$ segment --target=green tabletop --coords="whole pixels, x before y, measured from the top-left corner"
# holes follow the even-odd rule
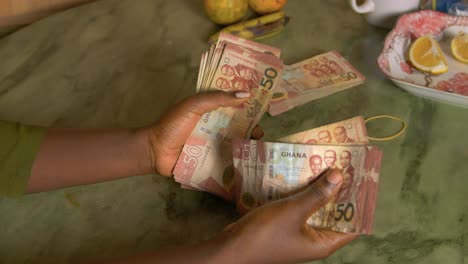
[[[407,132],[393,141],[378,143],[384,153],[373,235],[361,237],[329,258],[317,263],[440,263],[455,264],[468,263],[468,208],[466,187],[468,183],[467,110],[422,99],[405,92],[394,85],[379,72],[376,61],[387,31],[371,27],[342,0],[316,1],[295,1],[288,2],[286,12],[292,19],[284,32],[262,42],[282,49],[285,63],[290,64],[330,50],[337,50],[367,77],[365,84],[299,107],[276,117],[265,116],[261,123],[270,139],[359,115],[367,117],[383,114],[398,116],[408,122]],[[207,47],[206,38],[218,28],[203,15],[202,0],[103,0],[66,11],[38,22],[0,39],[0,119],[43,125],[65,127],[132,127],[150,124],[180,99],[194,92],[200,55]],[[125,255],[165,246],[198,241],[212,236],[237,217],[233,206],[209,194],[184,190],[170,179],[153,174],[113,182],[30,195],[18,200],[0,198],[0,263],[62,263]],[[393,132],[399,125],[387,122],[377,122],[369,126],[369,134],[376,136]]]

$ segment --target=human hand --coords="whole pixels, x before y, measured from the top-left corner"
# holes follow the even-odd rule
[[[203,114],[214,110],[220,107],[241,107],[250,94],[246,92],[236,92],[228,93],[219,91],[200,94],[186,98],[163,116],[158,122],[151,126],[144,129],[144,134],[149,144],[153,171],[165,176],[170,176],[185,143],[188,138]],[[263,136],[263,131],[260,127],[256,127],[252,133],[252,138],[259,139]]]
[[[343,180],[340,170],[329,170],[305,190],[293,196],[267,204],[252,211],[236,222],[226,227],[220,239],[226,243],[229,252],[234,252],[236,263],[254,263],[258,264],[265,263],[271,264],[276,263],[293,263],[316,260],[325,258],[357,237],[357,234],[341,233],[328,230],[315,229],[306,224],[307,219],[316,211],[326,205],[331,198],[337,195]]]

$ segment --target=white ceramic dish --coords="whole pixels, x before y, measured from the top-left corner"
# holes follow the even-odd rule
[[[450,42],[453,37],[461,31],[468,34],[468,17],[453,16],[429,10],[425,10],[405,15],[400,18],[394,28],[386,38],[383,51],[378,59],[378,64],[380,68],[396,85],[409,92],[415,95],[458,106],[468,108],[468,65],[455,60],[452,55],[450,49]],[[419,71],[411,66],[408,62],[408,50],[412,42],[417,38],[427,34],[432,34],[438,41],[446,57],[449,67],[449,71],[439,75],[433,75]]]
[[[468,97],[463,95],[456,94],[438,90],[422,86],[416,85],[406,82],[395,79],[390,78],[396,85],[414,95],[433,100],[439,102],[446,103],[464,108],[468,108]]]

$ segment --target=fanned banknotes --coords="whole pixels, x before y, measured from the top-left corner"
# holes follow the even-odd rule
[[[233,142],[233,151],[235,175],[240,186],[237,198],[237,205],[239,210],[244,212],[271,201],[286,197],[296,192],[313,181],[327,168],[337,168],[341,170],[344,177],[344,181],[336,198],[311,216],[306,223],[317,228],[324,228],[341,232],[371,234],[376,203],[377,188],[382,152],[375,146],[327,145],[307,145],[280,143],[275,143],[240,139]]]
[[[343,232],[371,234],[376,201],[377,189],[382,153],[376,146],[368,146],[368,139],[363,116],[352,118],[305,131],[281,138],[277,141],[285,143],[277,143],[243,140],[236,140],[233,147],[234,167],[237,188],[236,199],[239,211],[244,212],[271,201],[289,196],[313,181],[327,168],[336,168],[342,170],[344,181],[338,195],[335,199],[312,215],[308,221],[311,226]]]
[[[281,50],[277,48],[247,40],[224,33],[219,36],[218,42],[202,55],[196,89],[197,93],[219,90],[228,91],[248,91],[251,95],[242,108],[221,108],[203,115],[186,142],[173,171],[175,180],[181,183],[182,188],[207,191],[229,200],[235,200],[240,211],[247,211],[265,203],[287,196],[308,184],[327,168],[339,168],[344,176],[344,182],[337,198],[312,215],[308,221],[311,226],[343,232],[365,233],[369,234],[372,230],[373,216],[375,209],[377,186],[380,168],[381,153],[377,147],[369,146],[364,119],[360,116],[295,134],[279,139],[280,143],[273,143],[248,140],[253,129],[270,106],[270,114],[274,115],[288,110],[303,103],[320,98],[356,85],[364,81],[364,77],[336,52],[329,52],[287,67],[283,75],[283,63],[279,58]]]
[[[311,58],[287,67],[284,69],[283,79],[274,94],[270,106],[269,113],[274,116],[287,111],[295,107],[303,104],[332,94],[355,86],[364,82],[365,77],[361,74],[337,52],[332,51]]]
[[[193,188],[211,192],[228,200],[232,199],[234,180],[232,173],[232,148],[231,139],[235,137],[242,138],[249,138],[252,131],[267,109],[273,93],[282,75],[283,64],[279,58],[280,50],[276,48],[239,38],[223,33],[216,44],[211,47],[209,51],[203,54],[197,84],[197,93],[215,90],[232,91],[248,91],[252,95],[246,102],[242,109],[226,108],[221,108],[203,115],[184,146],[174,169],[174,178],[185,188]]]

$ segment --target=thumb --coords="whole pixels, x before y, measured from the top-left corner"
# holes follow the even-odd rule
[[[201,116],[206,113],[214,110],[220,107],[234,107],[242,105],[245,102],[246,98],[250,97],[250,93],[245,91],[231,92],[215,91],[217,92],[210,92],[204,93],[189,97],[180,104],[181,107],[197,115]]]
[[[294,207],[298,209],[297,215],[302,222],[309,218],[314,212],[323,207],[334,197],[336,196],[340,189],[340,187],[343,181],[343,177],[341,171],[337,169],[329,169],[323,173],[322,172],[322,176],[302,192],[292,197],[292,200],[298,204]]]

